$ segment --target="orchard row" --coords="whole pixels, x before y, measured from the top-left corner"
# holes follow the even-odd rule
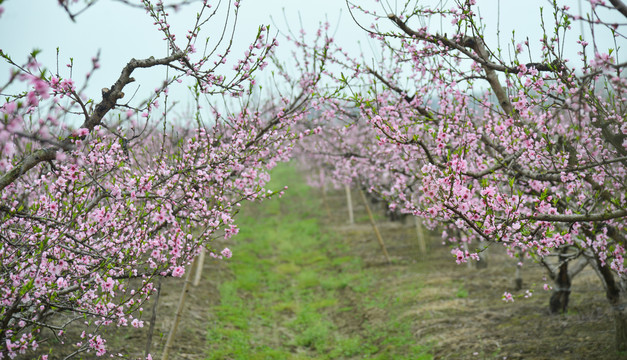
[[[592,11],[584,18],[555,2],[550,10],[554,22],[545,28],[540,53],[532,54],[528,41],[512,44],[513,54],[486,42],[476,2],[457,0],[451,9],[424,7],[408,3],[405,12],[396,13],[376,1],[368,8],[348,3],[349,10],[382,49],[377,61],[347,52],[331,37],[326,23],[310,39],[304,31],[285,40],[296,50],[289,67],[274,52],[278,42],[268,26],[260,26],[255,39],[239,58],[226,40],[209,46],[199,35],[204,26],[234,27],[230,18],[220,21],[210,2],[177,4],[198,7],[197,17],[184,37],[175,36],[168,21],[171,4],[142,0],[142,5],[169,47],[167,56],[130,60],[109,87],[96,94],[87,94],[89,78],[100,66],[98,57],[92,59],[93,69],[81,80],[51,70],[51,64],[40,64],[34,51],[23,64],[0,52],[11,74],[0,90],[6,98],[0,108],[0,358],[12,358],[36,349],[44,331],[76,345],[72,356],[88,351],[102,356],[109,350],[99,332],[106,326],[144,326],[137,314],[152,294],[157,277],[181,277],[202,248],[215,258],[230,258],[231,249],[214,249],[212,242],[218,235],[228,238],[239,232],[233,221],[243,201],[261,201],[281,193],[265,189],[273,166],[295,157],[318,171],[321,180],[362,188],[386,200],[390,210],[418,217],[430,228],[439,229],[458,263],[478,261],[483,250],[496,243],[506,247],[511,256],[530,258],[544,265],[553,283],[552,310],[565,311],[572,278],[586,265],[595,268],[615,315],[617,348],[627,350],[627,283],[624,266],[627,207],[627,83],[617,47],[604,53],[592,38],[589,43],[570,34],[572,22],[582,22],[593,30],[608,29],[617,43],[624,41],[623,27],[600,18],[596,9],[610,9],[626,20],[627,8],[621,1],[589,1]],[[149,98],[137,101],[130,95],[134,72],[168,68],[168,76]],[[170,88],[188,85],[196,107],[186,115],[171,112]],[[259,95],[258,79],[271,68],[275,96]],[[90,7],[94,2],[59,1],[71,18],[80,21],[81,6]],[[444,20],[453,24],[453,34],[439,33],[424,25]],[[564,47],[577,47],[581,58],[569,61],[562,56]],[[64,339],[69,326],[85,327],[79,339]],[[221,4],[237,18],[240,3]]]

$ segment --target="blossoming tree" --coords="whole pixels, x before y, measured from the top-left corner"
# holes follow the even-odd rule
[[[335,173],[358,179],[373,190],[385,192],[392,205],[441,225],[445,239],[460,245],[452,250],[458,262],[466,262],[492,244],[503,244],[513,256],[524,253],[545,265],[555,284],[550,308],[562,312],[567,306],[571,278],[589,263],[594,268],[604,285],[615,318],[617,346],[622,350],[627,349],[627,285],[624,268],[627,170],[627,82],[623,72],[627,64],[619,60],[618,49],[625,39],[620,23],[611,22],[600,15],[602,7],[627,17],[627,7],[620,1],[589,1],[592,10],[587,17],[572,14],[568,6],[552,4],[550,26],[543,21],[544,36],[539,40],[541,47],[538,53],[532,52],[529,40],[521,42],[512,41],[509,57],[505,49],[488,44],[475,2],[458,0],[450,10],[406,2],[404,13],[396,13],[383,2],[379,4],[382,11],[374,11],[361,3],[348,3],[354,18],[374,17],[372,26],[362,26],[386,49],[380,62],[362,61],[337,50],[336,58],[344,72],[329,78],[351,91],[330,108],[335,118],[342,115],[352,125],[324,132],[329,136],[325,149],[313,146],[326,162],[338,164]],[[374,132],[368,146],[358,145],[348,150],[346,136],[365,132],[351,127],[367,127]],[[589,41],[571,34],[572,21],[581,21],[593,30]],[[602,29],[616,40],[617,47],[604,52],[597,42]],[[451,22],[453,30],[447,33],[436,33],[425,24],[441,23],[441,18]],[[563,56],[564,47],[579,48],[579,59],[569,60]],[[471,244],[472,251],[465,250],[461,243]],[[507,292],[504,300],[514,300]]]
[[[233,219],[242,200],[261,200],[274,194],[263,188],[269,179],[268,170],[288,158],[295,140],[305,135],[289,130],[304,114],[305,104],[316,79],[309,76],[295,84],[293,97],[282,97],[262,103],[254,102],[255,73],[262,70],[277,43],[266,26],[262,26],[240,59],[234,57],[231,43],[207,43],[202,54],[195,51],[201,28],[215,25],[217,11],[206,1],[196,3],[199,12],[182,39],[170,31],[168,7],[160,1],[143,0],[141,4],[164,37],[169,49],[163,56],[129,60],[110,87],[102,89],[100,96],[90,97],[85,89],[89,76],[83,81],[52,71],[38,62],[36,51],[22,64],[3,51],[0,55],[10,67],[10,78],[0,89],[7,99],[0,107],[0,358],[11,358],[37,348],[44,332],[63,339],[68,325],[85,327],[80,339],[64,339],[76,345],[68,357],[88,351],[100,356],[106,352],[106,340],[99,332],[105,325],[143,327],[138,311],[152,293],[156,277],[181,277],[201,248],[207,248],[214,257],[230,258],[230,249],[214,249],[210,243],[218,234],[227,238],[238,232]],[[165,66],[170,74],[148,99],[136,101],[126,94],[136,72]],[[198,105],[194,114],[174,115],[171,110],[170,88],[189,80]],[[73,19],[83,10],[73,11],[71,1],[59,2]],[[213,104],[212,98],[223,99],[233,99],[227,109]],[[238,13],[239,3],[227,2],[228,12]],[[225,34],[232,23],[226,20],[221,27]],[[229,62],[234,68],[233,72],[222,69]],[[95,57],[92,72],[101,66]]]

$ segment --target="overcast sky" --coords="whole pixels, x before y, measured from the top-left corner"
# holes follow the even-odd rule
[[[65,65],[74,58],[74,78],[79,82],[91,67],[91,58],[100,51],[100,70],[96,72],[90,81],[90,89],[99,89],[110,86],[117,77],[125,64],[132,58],[162,57],[167,55],[167,46],[148,15],[142,10],[109,0],[101,0],[77,18],[74,24],[55,0],[8,0],[3,3],[4,12],[0,18],[0,49],[11,55],[16,62],[23,63],[34,47],[43,51],[37,58],[44,66],[56,72],[56,48],[59,47],[59,73],[65,77],[70,76]],[[239,59],[254,38],[260,25],[277,23],[283,31],[287,31],[287,22],[297,32],[300,27],[300,17],[304,27],[314,32],[320,22],[327,18],[335,24],[343,11],[342,30],[337,32],[348,47],[356,46],[355,39],[359,36],[365,39],[361,31],[347,16],[344,2],[339,0],[299,1],[263,0],[243,0],[234,39],[233,55]],[[180,39],[184,39],[187,31],[192,27],[199,4],[183,6],[179,12],[170,11],[172,26]],[[138,70],[134,75],[145,90],[155,89],[165,75],[165,67],[157,70]],[[0,61],[0,82],[8,78],[9,65]],[[213,31],[210,35],[217,36],[222,28],[222,24],[216,21],[205,28]],[[279,39],[281,52],[286,55],[290,53],[287,41]],[[90,96],[94,97],[100,94],[91,92]],[[143,79],[142,74],[150,76]]]
[[[79,16],[75,23],[71,22],[56,0],[8,0],[3,3],[4,11],[0,18],[0,48],[12,56],[16,62],[22,63],[33,48],[44,50],[38,58],[45,66],[54,71],[56,67],[56,47],[60,50],[59,63],[61,76],[69,76],[66,65],[71,57],[75,60],[74,77],[79,84],[85,72],[90,69],[92,56],[101,51],[101,68],[91,80],[89,97],[100,97],[92,90],[110,86],[129,59],[165,56],[167,50],[161,36],[143,10],[132,8],[111,0],[102,0]],[[296,32],[300,27],[300,20],[309,33],[314,33],[319,22],[328,19],[335,31],[334,37],[339,44],[353,52],[358,52],[360,48],[368,50],[368,38],[351,18],[343,0],[243,0],[235,38],[234,54],[240,55],[252,40],[260,24],[273,24],[282,31],[286,31],[288,24]],[[539,23],[539,6],[549,7],[548,1],[544,0],[478,0],[479,8],[487,27],[486,31],[488,43],[495,44],[497,24],[501,27],[501,42],[507,45],[514,29],[519,42],[528,36],[537,47],[541,33]],[[184,38],[186,31],[194,21],[199,4],[191,4],[176,13],[171,11],[173,28],[179,33],[178,38]],[[152,90],[162,79],[166,69],[159,69],[156,76],[154,70],[142,71],[148,77],[136,76],[144,91]],[[280,40],[279,53],[289,57],[290,45],[284,40]],[[9,66],[3,61],[0,65],[0,81],[7,79]],[[401,11],[403,2],[392,1],[388,1],[388,9]],[[360,2],[382,13],[381,6],[371,0]],[[614,47],[610,37],[604,34],[601,48]],[[576,59],[576,47],[571,45],[566,54],[567,58]],[[580,1],[568,1],[573,8],[574,12],[578,12]],[[582,0],[583,11],[590,9],[587,1]],[[619,55],[623,61],[627,59],[625,48]],[[216,24],[209,28],[217,32],[221,27]],[[618,15],[608,19],[624,22]],[[431,0],[418,3],[439,3],[442,1]],[[574,29],[578,31],[580,24],[574,23]],[[574,45],[575,37],[571,35],[570,42]],[[448,0],[447,8],[452,6],[453,2]],[[438,29],[440,24],[430,24]]]

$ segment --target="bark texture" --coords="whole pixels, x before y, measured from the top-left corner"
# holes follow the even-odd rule
[[[558,275],[554,279],[555,287],[552,295],[550,299],[550,309],[551,313],[563,313],[567,311],[571,285],[571,278],[568,272],[568,262],[560,255],[559,259],[560,263]]]

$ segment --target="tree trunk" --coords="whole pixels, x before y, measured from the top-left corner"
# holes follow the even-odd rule
[[[613,313],[615,326],[615,331],[616,347],[617,351],[627,351],[627,311],[626,307],[627,303],[627,295],[624,290],[625,288],[625,279],[621,279],[617,282],[612,271],[606,264],[602,265],[598,257],[595,257],[596,263],[596,269],[605,284],[606,290],[606,296],[613,309]]]
[[[518,250],[518,262],[516,263],[515,280],[515,289],[517,290],[521,290],[523,286],[522,267],[523,262],[524,258],[524,255],[522,251]]]
[[[615,325],[616,339],[616,346],[618,351],[627,351],[627,312],[624,303],[619,305],[615,306],[613,312]]]
[[[488,267],[488,255],[487,253],[488,249],[486,248],[484,249],[478,253],[479,259],[480,260],[475,263],[476,268],[479,269],[484,269]],[[483,247],[481,243],[480,242],[479,246]]]
[[[571,291],[571,287],[572,279],[586,267],[589,261],[587,257],[581,257],[569,267],[568,264],[573,261],[573,258],[568,259],[568,248],[562,248],[558,256],[558,262],[554,267],[543,259],[540,261],[545,267],[554,284],[553,291],[549,306],[552,313],[566,312]],[[523,260],[523,254],[521,251],[518,256]],[[570,254],[571,257],[576,254]],[[517,275],[519,269],[517,267]],[[522,279],[519,280],[522,284]]]
[[[562,254],[567,250],[563,250],[559,257],[559,271],[557,275],[554,279],[555,286],[553,290],[553,293],[550,299],[550,309],[551,313],[562,313],[566,312],[569,299],[571,284],[571,279],[568,270],[568,263]]]

